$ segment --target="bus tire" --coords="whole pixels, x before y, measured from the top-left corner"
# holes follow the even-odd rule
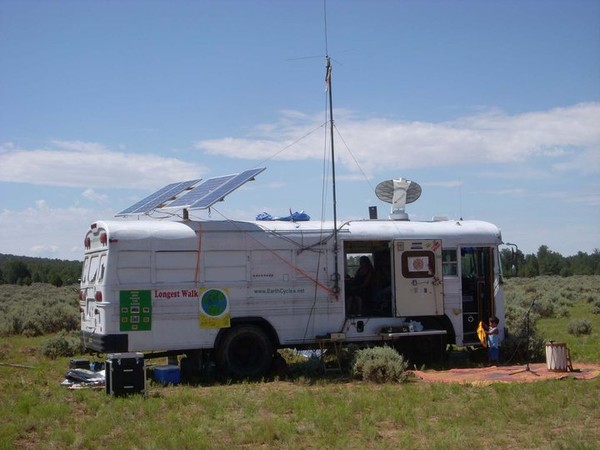
[[[220,343],[217,353],[217,361],[220,368],[226,376],[238,379],[251,378],[258,378],[266,375],[271,366],[273,356],[274,348],[273,344],[263,329],[256,325],[250,324],[243,324],[234,327],[227,331]]]

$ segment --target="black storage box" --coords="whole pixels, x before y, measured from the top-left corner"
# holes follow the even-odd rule
[[[106,387],[106,393],[115,396],[120,396],[132,394],[145,394],[146,388],[145,366],[143,353],[115,353],[113,354],[108,354],[105,367]]]

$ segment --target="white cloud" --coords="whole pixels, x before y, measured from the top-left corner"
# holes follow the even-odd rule
[[[108,198],[108,196],[104,194],[100,194],[95,191],[92,189],[86,189],[82,194],[84,197],[95,202],[102,203],[106,202]]]
[[[549,168],[558,173],[573,172],[585,174],[600,174],[600,103],[583,103],[574,106],[511,116],[495,110],[441,123],[396,121],[379,118],[360,118],[348,111],[336,110],[337,122],[344,125],[336,129],[337,141],[336,153],[341,164],[354,173],[365,172],[368,177],[383,171],[488,164],[528,162],[534,158],[543,158]],[[55,140],[47,148],[23,149],[10,142],[0,145],[0,181],[87,188],[83,195],[95,201],[102,201],[101,195],[90,189],[113,188],[155,189],[157,185],[200,176],[206,172],[206,167],[174,158],[112,150],[99,143],[91,142]],[[285,110],[277,123],[257,125],[244,136],[199,141],[194,145],[209,154],[241,159],[276,159],[293,161],[328,157],[329,139],[324,114],[309,115]]]
[[[47,246],[41,245],[37,245],[30,248],[31,254],[36,256],[43,257],[52,257],[57,258],[60,253],[60,248],[55,245]]]
[[[93,210],[75,207],[57,208],[50,208],[44,200],[36,201],[36,207],[28,208],[19,211],[4,209],[0,214],[0,253],[23,255],[30,255],[75,260],[80,260],[83,256],[83,237],[92,222],[100,217],[112,216],[112,212]]]
[[[140,188],[145,189],[154,188],[158,185],[197,177],[207,171],[204,167],[173,158],[166,158],[158,155],[129,153],[112,151],[101,144],[77,141],[53,141],[51,148],[35,149],[21,149],[11,143],[0,144],[0,181],[27,183],[41,185],[95,188]],[[158,178],[161,182],[157,183]]]
[[[461,187],[464,183],[463,181],[459,180],[448,180],[446,181],[439,181],[423,183],[423,186],[434,187],[441,187],[450,188]]]
[[[47,204],[46,200],[36,200],[35,203],[37,207],[40,211],[47,210],[49,209]]]
[[[554,161],[552,166],[559,171],[576,171],[584,173],[600,173],[600,103],[581,103],[573,106],[510,116],[499,111],[490,111],[452,121],[437,123],[397,121],[378,118],[359,119],[347,111],[337,112],[343,119],[336,121],[344,125],[338,131],[352,153],[346,152],[343,145],[337,145],[337,154],[342,164],[352,171],[357,170],[354,158],[360,163],[363,171],[373,174],[382,170],[433,167],[463,166],[473,164],[506,163],[524,162],[534,157],[542,157]],[[198,141],[195,146],[211,154],[243,159],[270,158],[276,155],[278,159],[297,160],[323,157],[327,136],[321,133],[323,115],[299,116],[286,112],[278,123],[256,127],[246,137],[206,140]]]

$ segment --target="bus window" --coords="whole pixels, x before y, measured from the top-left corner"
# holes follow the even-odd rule
[[[99,261],[100,259],[98,255],[93,255],[90,259],[88,274],[88,282],[95,282],[98,274],[99,265]]]
[[[87,275],[89,267],[90,258],[89,257],[85,257],[85,258],[82,269],[81,277],[81,281],[82,283],[87,281]]]
[[[442,271],[444,276],[457,276],[458,272],[457,265],[457,254],[456,250],[452,249],[453,250],[442,250]]]
[[[461,251],[461,270],[463,278],[475,278],[477,274],[477,269],[476,248],[463,248]]]
[[[102,254],[100,257],[98,281],[102,281],[104,279],[106,263],[106,254]]]
[[[373,259],[373,255],[370,253],[359,253],[355,254],[347,253],[346,256],[345,268],[345,272],[346,278],[352,278],[356,273],[359,267],[359,261],[361,256],[367,256],[371,262]]]
[[[402,253],[402,274],[404,278],[427,278],[435,276],[435,254],[431,251],[416,251],[410,250]]]

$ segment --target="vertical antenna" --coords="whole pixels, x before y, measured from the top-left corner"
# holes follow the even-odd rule
[[[328,41],[327,22],[327,4],[326,0],[324,0],[323,4],[324,6],[324,24],[325,44],[325,51],[327,59],[329,59],[328,54]]]
[[[458,187],[459,187],[459,214],[460,220],[463,220],[463,213],[462,194],[462,180],[461,180]]]
[[[332,183],[333,215],[334,251],[334,287],[333,289],[336,294],[339,292],[339,282],[338,247],[337,212],[336,185],[335,172],[334,129],[333,131],[334,124],[333,113],[332,94],[331,77],[332,67],[330,62],[330,58],[327,54],[326,59],[326,83],[329,101],[329,107],[331,150]]]
[[[332,68],[328,50],[327,15],[327,1],[323,0],[324,10],[324,26],[325,42],[326,64],[326,88],[328,93],[331,148],[332,185],[333,215],[333,227],[334,249],[334,285],[333,290],[337,295],[340,290],[339,283],[340,277],[339,273],[338,254],[338,240],[337,217],[336,181],[335,178],[335,162],[334,139],[334,133],[333,129],[334,123],[333,114],[332,91],[331,78]]]

